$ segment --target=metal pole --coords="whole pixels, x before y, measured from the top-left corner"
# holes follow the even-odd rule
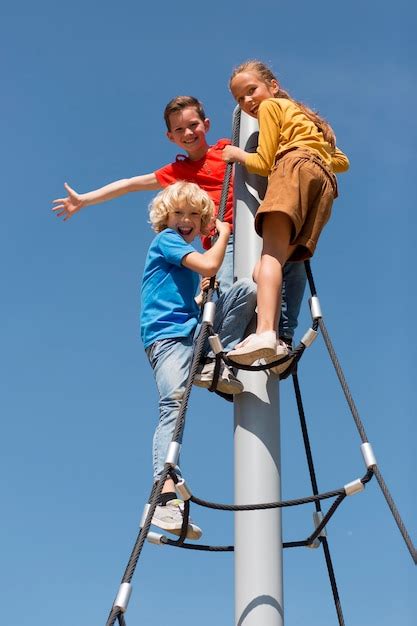
[[[264,372],[246,372],[242,370],[239,376],[245,387],[245,392],[235,397],[235,431],[234,435],[235,451],[235,502],[239,504],[277,501],[281,498],[280,477],[280,431],[278,382]],[[281,509],[272,510],[241,512],[235,513],[235,626],[284,626],[283,600]],[[235,192],[236,204],[234,273],[237,278],[248,277],[260,255],[261,240],[254,231],[253,217],[266,186],[266,179],[249,174],[243,167],[236,166],[235,181]],[[257,144],[257,121],[242,113],[239,146],[253,152]]]

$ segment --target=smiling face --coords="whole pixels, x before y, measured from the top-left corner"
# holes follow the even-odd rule
[[[167,222],[167,227],[172,229],[179,233],[187,243],[191,243],[197,235],[198,236],[201,232],[201,212],[195,208],[190,206],[180,205],[168,213]]]
[[[268,98],[275,97],[279,90],[278,82],[274,79],[267,81],[262,80],[257,73],[252,71],[245,71],[237,74],[232,80],[230,86],[233,96],[236,100],[242,110],[249,115],[256,118],[259,106],[262,101]]]
[[[209,147],[205,138],[210,126],[209,118],[201,119],[195,107],[190,106],[169,115],[169,119],[170,129],[167,133],[167,137],[180,148],[186,151],[191,160],[198,160],[205,155]]]

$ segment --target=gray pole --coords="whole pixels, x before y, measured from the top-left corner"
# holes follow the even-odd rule
[[[239,376],[245,386],[245,392],[235,397],[235,435],[235,504],[271,502],[281,499],[280,476],[280,432],[278,382],[263,372],[246,372],[242,370]],[[281,518],[280,508],[261,511],[235,512],[235,626],[284,626],[283,598]],[[234,273],[237,278],[251,276],[252,270],[260,255],[261,240],[254,231],[253,217],[265,187],[265,179],[248,174],[243,167],[236,166],[235,181],[235,192],[236,204]],[[257,121],[242,113],[239,146],[252,152],[257,144]]]

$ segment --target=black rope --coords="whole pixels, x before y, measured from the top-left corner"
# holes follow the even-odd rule
[[[363,443],[368,443],[368,439],[365,430],[344,375],[323,319],[319,319],[319,326],[329,354],[337,375],[360,436]],[[417,564],[417,551],[411,539],[387,486],[377,465],[374,465],[372,468],[386,501],[415,564]]]
[[[212,392],[216,390],[218,384],[221,367],[221,359],[219,355],[216,355],[213,373],[213,377],[210,385],[208,389],[208,390]]]
[[[123,613],[119,613],[117,617],[118,618],[119,626],[126,626],[126,621],[125,623],[124,615]]]
[[[172,547],[180,547],[185,549],[198,551],[219,552],[234,552],[234,545],[224,546],[212,546],[201,544],[191,544],[185,543],[180,546],[178,546],[177,542],[170,539],[164,536],[160,540],[162,544],[171,546]],[[284,549],[296,547],[308,547],[309,544],[307,540],[298,541],[285,542],[281,545]]]
[[[292,377],[297,406],[298,410],[304,445],[313,493],[318,494],[318,486],[315,471],[310,441],[307,426],[299,383],[298,376],[295,372]],[[331,587],[338,620],[340,626],[344,626],[344,619],[332,561],[327,536],[319,537],[322,546]],[[315,505],[317,513],[322,513],[320,502],[316,500]]]
[[[342,495],[345,493],[344,488],[341,488],[336,490],[303,498],[290,500],[255,504],[237,505],[217,503],[203,500],[193,495],[191,496],[190,500],[200,506],[216,510],[231,511],[242,511],[265,510],[277,508],[284,508],[306,504],[319,500],[323,500]]]

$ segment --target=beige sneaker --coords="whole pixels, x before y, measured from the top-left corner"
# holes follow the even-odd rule
[[[251,334],[226,355],[236,363],[240,363],[246,365],[252,365],[257,359],[275,357],[277,344],[276,333],[273,331],[266,331],[259,334]]]
[[[237,379],[229,368],[222,362],[220,366],[220,371],[216,391],[220,391],[222,393],[232,395],[236,395],[242,392],[244,388],[240,380]],[[204,365],[200,372],[197,372],[193,382],[197,386],[207,388],[211,386],[213,379],[215,364],[214,360]]]
[[[182,500],[174,499],[168,502],[165,506],[159,505],[156,508],[151,523],[156,526],[164,530],[166,530],[178,536],[181,534],[182,525],[184,513],[184,504]],[[189,519],[186,538],[197,540],[202,536],[202,530]]]

